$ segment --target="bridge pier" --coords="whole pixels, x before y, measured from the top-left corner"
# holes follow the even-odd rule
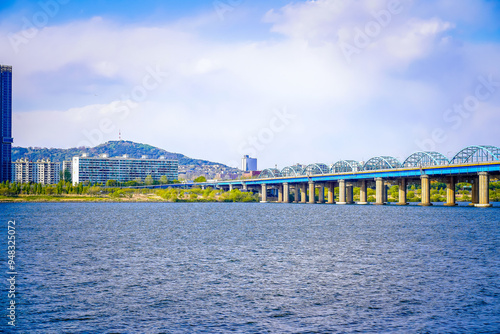
[[[283,192],[284,184],[278,186],[278,202],[281,203],[283,202]]]
[[[421,203],[418,205],[425,206],[431,206],[432,204],[430,201],[430,180],[429,176],[424,174],[425,175],[421,175]]]
[[[233,189],[233,184],[229,184],[229,191],[232,191]]]
[[[353,198],[353,186],[351,185],[347,186],[346,187],[346,204],[352,204],[354,203]]]
[[[360,180],[360,201],[356,204],[364,205],[368,204],[367,199],[367,187],[366,180],[362,180],[361,182]]]
[[[248,188],[246,183],[245,182],[241,183],[243,184],[243,189],[244,191],[248,191]]]
[[[406,178],[403,178],[399,180],[399,196],[398,205],[407,205],[410,203],[407,203],[406,192],[407,185]]]
[[[309,204],[314,204],[315,202],[315,186],[314,181],[309,181]]]
[[[267,186],[264,182],[261,186],[262,187],[261,192],[261,203],[266,203],[267,201]]]
[[[479,203],[474,205],[477,207],[490,207],[493,205],[489,203],[489,174],[486,172],[480,172],[478,173],[479,177],[479,182],[478,186],[479,194]]]
[[[476,177],[473,178],[471,193],[471,205],[474,205],[479,204],[479,183],[479,179]]]
[[[301,183],[300,187],[301,199],[301,203],[306,203],[307,201],[306,194],[307,196],[306,185],[305,183]]]
[[[319,204],[323,204],[324,202],[324,192],[325,188],[323,183],[322,182],[319,186],[319,193],[318,202]]]
[[[294,201],[292,202],[297,203],[299,202],[299,197],[300,195],[299,190],[299,186],[298,184],[294,184]]]
[[[383,205],[385,204],[384,199],[384,195],[383,195],[385,188],[384,190],[385,187],[383,178],[375,178],[376,186],[376,202],[373,204],[379,205]]]
[[[346,202],[346,189],[345,180],[339,180],[339,203],[338,201],[337,204],[342,205],[348,204]]]
[[[328,204],[333,204],[335,203],[334,198],[334,193],[335,183],[333,182],[329,182],[328,185]]]
[[[447,200],[445,204],[443,205],[448,206],[455,206],[457,205],[456,201],[455,186],[455,180],[454,176],[450,176],[447,178],[446,187],[447,185],[446,192]]]
[[[284,183],[283,186],[283,202],[285,203],[289,203],[289,185],[288,183]]]

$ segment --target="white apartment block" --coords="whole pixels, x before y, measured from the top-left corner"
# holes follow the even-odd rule
[[[178,160],[158,159],[149,159],[145,156],[140,159],[131,158],[127,155],[120,157],[114,157],[110,158],[105,153],[97,157],[89,157],[85,155],[78,157],[73,157],[72,164],[72,179],[74,185],[84,182],[99,183],[104,184],[109,180],[115,180],[119,182],[125,182],[140,179],[144,181],[147,176],[151,176],[155,181],[159,181],[162,176],[166,176],[170,181],[178,179]]]
[[[26,183],[31,183],[29,182],[44,184],[57,184],[60,179],[60,174],[61,168],[59,162],[53,162],[48,159],[44,159],[33,162],[26,159],[19,159],[13,163],[13,182]]]

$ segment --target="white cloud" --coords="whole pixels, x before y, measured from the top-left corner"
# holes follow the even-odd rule
[[[389,9],[387,1],[338,1],[318,0],[290,4],[282,8],[269,10],[260,24],[271,24],[268,39],[229,41],[208,39],[200,31],[219,23],[216,17],[205,16],[161,26],[119,25],[103,17],[44,28],[16,54],[9,48],[0,49],[0,57],[15,66],[16,98],[25,110],[15,113],[14,132],[17,145],[74,147],[93,134],[95,139],[104,119],[111,119],[113,131],[101,131],[103,141],[117,138],[119,128],[124,138],[148,143],[192,156],[224,162],[239,160],[240,147],[268,127],[276,108],[286,108],[297,117],[282,131],[274,134],[272,140],[257,151],[260,167],[313,162],[331,162],[337,159],[368,159],[370,155],[410,153],[418,148],[415,143],[437,126],[442,126],[442,112],[455,101],[462,101],[476,82],[478,75],[499,74],[495,65],[500,50],[497,43],[484,44],[457,41],[454,35],[457,25],[452,16],[441,14],[447,8],[461,6],[442,1],[437,12],[405,0],[387,22],[376,20]],[[469,133],[482,132],[490,124],[499,105],[498,96],[484,102],[486,113],[470,124]],[[356,34],[374,26],[379,21],[380,32],[371,34],[365,45],[355,45]],[[339,45],[344,41],[359,49],[348,63]],[[124,118],[116,112],[128,98],[138,104]],[[147,78],[152,67],[168,74],[157,84]],[[455,137],[464,147],[471,138]],[[133,99],[146,86],[144,99]]]

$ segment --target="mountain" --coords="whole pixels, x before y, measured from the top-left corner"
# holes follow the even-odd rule
[[[140,158],[145,154],[151,159],[159,158],[160,156],[164,156],[168,159],[175,159],[179,161],[179,165],[193,165],[197,166],[208,165],[224,165],[206,160],[194,159],[178,153],[173,153],[150,145],[121,140],[123,141],[110,141],[92,148],[87,147],[83,147],[64,149],[50,148],[28,147],[30,148],[16,147],[12,147],[12,161],[22,158],[26,158],[32,161],[36,161],[40,159],[50,158],[53,161],[57,161],[61,162],[66,160],[70,160],[75,156],[81,156],[84,152],[90,156],[97,156],[106,153],[111,157],[120,156],[127,154],[132,158]]]

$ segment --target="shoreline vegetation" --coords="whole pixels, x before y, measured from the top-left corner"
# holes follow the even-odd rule
[[[186,189],[171,188],[163,189],[148,189],[104,187],[99,185],[81,184],[74,186],[69,182],[62,181],[55,185],[24,184],[5,182],[0,184],[0,203],[19,202],[260,202],[259,195],[251,192],[246,192],[235,189],[231,191],[226,191],[209,187],[205,189],[197,187]],[[446,185],[438,182],[431,182],[431,202],[446,202]],[[459,183],[456,187],[456,202],[471,202],[471,185],[467,183]],[[418,185],[411,185],[407,191],[407,202],[421,202],[421,190]],[[490,202],[500,202],[500,181],[490,182]],[[387,193],[388,202],[397,202],[399,195],[399,187],[395,185],[388,188]],[[368,202],[375,202],[375,189],[367,188]],[[360,187],[353,187],[354,201],[359,201]],[[338,201],[338,188],[335,188],[335,201]],[[268,195],[268,200],[272,202],[278,200]],[[290,202],[294,200],[293,191],[290,195]],[[317,187],[315,196],[319,199],[319,191]]]

